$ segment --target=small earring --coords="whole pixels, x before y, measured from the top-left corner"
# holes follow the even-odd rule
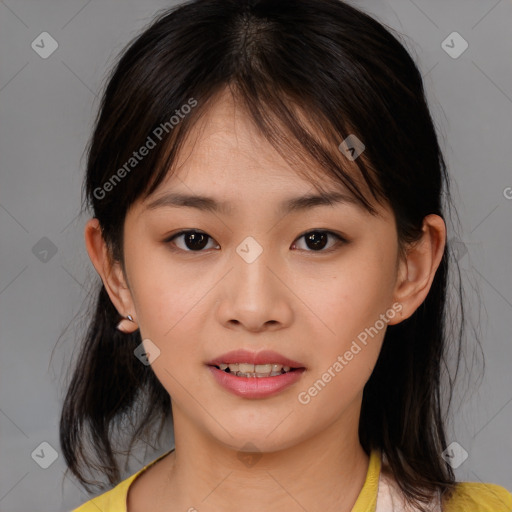
[[[121,320],[117,325],[116,328],[121,331],[125,333],[129,333],[134,331],[129,330],[131,326],[126,322],[134,323],[133,317],[129,314],[128,314],[125,319]]]

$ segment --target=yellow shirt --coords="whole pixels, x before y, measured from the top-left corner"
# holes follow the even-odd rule
[[[450,501],[442,512],[512,512],[512,494],[503,487],[493,484],[469,482],[463,482],[458,484],[455,492]],[[122,481],[112,489],[90,500],[71,512],[127,512],[127,500],[128,490],[131,484],[142,472],[172,451],[172,449],[159,457],[128,478]],[[377,497],[379,493],[379,479],[381,472],[381,451],[373,450],[370,455],[369,465],[365,482],[353,508],[351,512],[375,512],[377,508]]]

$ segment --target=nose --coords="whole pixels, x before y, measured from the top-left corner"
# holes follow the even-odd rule
[[[217,314],[219,320],[226,328],[247,330],[251,332],[270,331],[282,329],[291,323],[293,316],[293,310],[292,306],[293,296],[289,282],[290,276],[286,274],[283,266],[271,255],[272,251],[263,249],[254,259],[254,247],[249,243],[238,248],[232,259],[232,268],[219,290],[220,296]],[[253,251],[253,257],[246,257]],[[248,246],[249,250],[244,252]]]

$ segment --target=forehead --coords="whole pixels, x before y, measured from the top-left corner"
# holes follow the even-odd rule
[[[257,200],[262,208],[269,203],[277,203],[276,212],[284,214],[293,211],[304,210],[310,206],[344,204],[360,207],[360,211],[367,212],[351,192],[338,180],[334,180],[311,156],[309,161],[305,161],[305,155],[286,152],[284,158],[259,130],[250,116],[228,89],[224,90],[208,106],[185,137],[170,171],[164,180],[154,192],[143,201],[143,211],[165,206],[173,207],[190,206],[206,211],[214,211],[226,214],[238,209],[235,204]],[[356,165],[344,162],[344,166],[353,177],[359,174]],[[300,114],[302,122],[305,114]]]
[[[293,168],[259,131],[250,117],[235,98],[228,92],[224,90],[211,104],[186,137],[175,164],[177,172],[196,170],[208,172],[212,178],[220,178],[225,174],[229,174],[229,179],[236,180],[236,176],[242,176],[244,181],[264,178],[277,180],[286,178],[287,182],[300,180]]]
[[[282,141],[278,151],[261,132],[238,98],[227,88],[215,96],[191,129],[186,135],[166,180],[167,184],[182,180],[210,180],[213,186],[224,180],[230,182],[234,186],[264,181],[273,186],[291,187],[297,190],[311,189],[315,187],[320,190],[328,186],[330,190],[343,188],[342,183],[333,179],[302,147],[299,155],[298,148],[287,147],[288,141]],[[343,165],[356,179],[359,174],[357,166],[347,161]],[[307,121],[305,113],[295,110],[301,122]],[[278,134],[284,137],[284,133]]]

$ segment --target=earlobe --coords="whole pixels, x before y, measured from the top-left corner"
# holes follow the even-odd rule
[[[436,272],[442,260],[446,242],[446,227],[444,221],[440,216],[432,214],[424,218],[421,238],[409,246],[406,252],[406,256],[400,261],[398,276],[395,291],[395,301],[402,304],[402,316],[394,321],[388,322],[393,325],[411,316],[424,301],[430,290]]]
[[[103,238],[100,225],[97,218],[92,218],[87,223],[84,230],[84,235],[86,248],[92,263],[102,280],[106,290],[113,304],[121,316],[125,317],[129,314],[134,316],[134,306],[130,291],[127,285],[119,262],[113,262],[108,250],[107,246]],[[132,323],[126,319],[127,325],[123,325],[123,331],[127,332],[138,329],[135,319]],[[119,325],[126,321],[122,320]]]
[[[122,319],[117,325],[116,328],[121,331],[125,333],[129,333],[133,332],[138,329],[138,328],[133,318],[129,313],[126,318]]]

